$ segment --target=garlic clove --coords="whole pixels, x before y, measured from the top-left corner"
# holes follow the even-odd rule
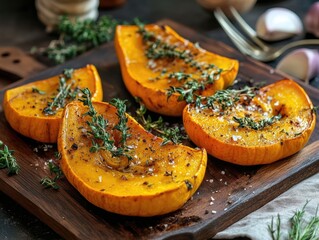
[[[286,73],[292,76],[300,79],[308,83],[309,83],[310,78],[311,79],[319,73],[319,54],[317,50],[303,48],[295,50],[294,51],[284,57],[277,65],[276,69]]]
[[[288,9],[282,8],[270,8],[263,14],[258,18],[256,25],[256,31],[258,36],[263,39],[269,41],[273,41],[282,40],[293,36],[299,34],[303,32],[303,27],[301,19],[295,13]]]
[[[310,7],[304,19],[304,23],[305,25],[306,31],[313,34],[317,37],[319,37],[319,2],[314,2]]]

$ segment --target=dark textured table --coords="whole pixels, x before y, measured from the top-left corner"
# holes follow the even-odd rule
[[[128,0],[122,7],[113,9],[100,9],[100,15],[109,15],[122,20],[131,20],[135,17],[139,17],[142,21],[153,22],[165,18],[169,18],[192,28],[205,35],[233,46],[231,42],[219,26],[213,16],[204,10],[197,4],[195,0]],[[12,1],[0,0],[0,27],[1,31],[0,38],[0,47],[7,46],[12,46],[17,47],[25,51],[29,51],[32,46],[44,46],[48,44],[51,39],[56,37],[52,34],[46,34],[45,28],[37,18],[34,1],[30,0],[18,0]],[[0,193],[0,239],[60,239],[60,237],[38,219],[15,203],[14,201],[2,193]],[[285,0],[279,1],[259,0],[254,8],[248,13],[244,14],[244,17],[253,27],[259,15],[269,8],[277,6],[288,8],[295,11],[302,19],[311,3],[316,2],[309,0]],[[276,66],[276,61],[267,63],[272,66]],[[0,76],[0,81],[5,77]]]

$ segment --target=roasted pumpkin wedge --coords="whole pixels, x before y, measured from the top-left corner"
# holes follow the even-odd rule
[[[88,133],[93,131],[88,124],[92,121],[92,117],[87,114],[88,107],[77,101],[73,101],[66,106],[58,140],[58,148],[61,155],[61,169],[68,180],[88,201],[101,208],[114,213],[133,216],[151,216],[164,214],[179,209],[191,197],[198,188],[202,181],[206,170],[207,154],[204,149],[195,149],[182,145],[175,145],[171,143],[162,145],[163,140],[148,132],[131,117],[127,115],[128,137],[125,144],[131,150],[124,155],[116,156],[108,150],[104,149],[96,151],[93,147],[94,137]],[[116,144],[120,143],[121,133],[113,127],[119,123],[117,108],[107,103],[96,102],[92,104],[98,114],[108,121],[106,131]]]
[[[307,142],[315,127],[316,119],[312,103],[306,93],[298,84],[291,80],[286,79],[274,83],[254,91],[248,88],[241,90],[226,90],[218,92],[212,97],[205,99],[205,103],[194,105],[188,105],[183,112],[183,120],[186,131],[191,139],[197,146],[205,148],[208,153],[222,160],[241,165],[255,165],[271,163],[300,151]]]
[[[192,43],[178,35],[173,29],[168,26],[150,25],[145,26],[141,24],[137,26],[133,25],[121,25],[116,27],[115,42],[116,51],[120,63],[123,80],[128,90],[132,95],[141,99],[149,110],[165,115],[174,116],[181,116],[186,103],[191,101],[194,94],[210,95],[217,90],[225,88],[232,84],[237,74],[239,65],[238,61],[224,57],[218,55],[207,51]]]
[[[3,107],[6,119],[14,130],[25,136],[41,142],[52,143],[57,141],[58,132],[63,110],[63,106],[72,99],[76,99],[78,94],[81,94],[79,89],[88,88],[91,90],[93,100],[101,101],[103,97],[101,81],[98,73],[96,69],[93,65],[86,65],[88,66],[73,71],[72,69],[65,70],[64,74],[57,76],[51,77],[47,79],[30,83],[13,89],[7,90],[4,96]]]

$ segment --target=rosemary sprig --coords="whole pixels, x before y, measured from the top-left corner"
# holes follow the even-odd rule
[[[305,208],[309,201],[308,200],[301,210],[296,211],[290,220],[291,225],[290,228],[288,235],[289,235],[289,240],[315,240],[319,239],[319,225],[318,206],[317,208],[314,216],[310,218],[311,219],[307,222],[304,220]],[[273,217],[270,225],[268,225],[268,229],[270,233],[273,240],[280,240],[281,238],[281,221],[280,216],[278,213],[276,224],[274,224],[274,222]]]
[[[53,179],[47,176],[41,179],[40,183],[46,188],[52,188],[56,190],[60,189],[59,188],[59,185],[55,182],[63,176],[63,172],[62,171],[57,165],[50,161],[48,164],[51,176],[52,175],[54,175]]]
[[[172,143],[177,144],[184,140],[188,139],[188,137],[186,133],[181,126],[176,125],[170,126],[166,121],[165,123],[163,119],[161,116],[156,120],[154,122],[149,114],[146,118],[145,115],[147,111],[145,105],[140,101],[139,97],[134,99],[139,103],[139,107],[136,111],[136,118],[138,122],[142,124],[147,131],[152,131],[153,133],[157,133],[163,140],[162,145],[164,145],[170,142],[174,142]]]
[[[275,225],[274,220],[274,219],[272,216],[271,223],[272,224],[268,225],[268,231],[270,232],[272,239],[273,240],[280,240],[281,234],[281,219],[279,214],[277,214],[277,220]]]
[[[72,21],[68,18],[64,16],[60,18],[58,24],[57,31],[59,35],[59,39],[51,41],[48,47],[43,48],[39,48],[33,47],[30,52],[34,54],[39,54],[47,57],[56,63],[62,63],[86,51],[103,43],[111,41],[113,39],[115,28],[118,23],[118,21],[109,16],[103,16],[97,21],[89,19],[87,20],[78,20]]]
[[[7,145],[5,145],[0,139],[0,169],[7,168],[8,170],[8,175],[11,175],[18,174],[18,172],[20,168],[14,156],[13,157],[13,152],[11,149],[10,151]]]
[[[91,121],[86,121],[91,130],[87,132],[93,136],[92,142],[92,146],[90,149],[91,152],[96,152],[102,150],[106,150],[110,152],[113,157],[126,156],[129,160],[133,158],[129,154],[130,150],[126,143],[127,138],[131,135],[128,132],[129,128],[127,126],[127,117],[125,116],[126,110],[125,102],[118,99],[113,99],[112,103],[117,109],[117,115],[119,119],[119,123],[113,128],[118,130],[121,134],[121,139],[117,146],[115,145],[115,141],[111,139],[111,135],[107,132],[108,122],[103,116],[97,113],[92,104],[91,99],[91,94],[88,88],[82,90],[83,94],[82,99],[79,100],[83,102],[83,104],[89,107],[89,111],[85,114],[91,116]]]
[[[273,116],[270,118],[266,118],[258,121],[254,121],[251,117],[247,117],[247,116],[240,118],[235,116],[234,115],[233,120],[239,124],[238,128],[249,128],[255,130],[260,130],[265,128],[266,127],[271,125],[282,118],[281,114],[278,115],[274,116]]]
[[[69,80],[73,77],[72,76],[73,69],[64,69],[63,74],[59,76],[59,86],[57,90],[57,94],[52,98],[53,102],[48,102],[48,106],[43,109],[43,114],[48,115],[55,115],[57,110],[64,107],[66,104],[67,100],[74,100],[76,97],[79,90],[76,86],[76,88],[72,89],[72,87],[74,84],[73,80],[68,84],[65,82]]]

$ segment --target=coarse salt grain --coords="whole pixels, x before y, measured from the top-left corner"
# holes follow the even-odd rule
[[[236,142],[237,141],[241,139],[242,137],[238,135],[232,135],[232,140]]]

